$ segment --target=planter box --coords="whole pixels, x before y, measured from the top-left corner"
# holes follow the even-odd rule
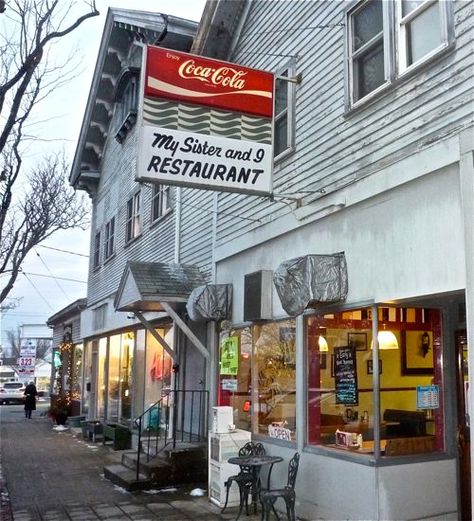
[[[114,450],[124,450],[130,448],[131,442],[131,434],[130,430],[126,427],[121,425],[115,424],[110,424],[108,423],[103,426],[103,445],[108,441],[112,441],[112,446]]]

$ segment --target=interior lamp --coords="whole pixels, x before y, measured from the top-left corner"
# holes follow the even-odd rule
[[[379,346],[379,350],[391,350],[398,349],[399,347],[397,339],[395,335],[392,331],[384,330],[378,332],[377,338]]]
[[[321,335],[319,335],[318,342],[319,352],[328,352],[329,350],[329,348],[326,339]]]

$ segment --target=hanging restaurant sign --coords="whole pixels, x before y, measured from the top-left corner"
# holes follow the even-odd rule
[[[222,191],[243,192],[265,195],[272,193],[272,168],[273,162],[272,129],[274,76],[268,72],[251,69],[234,64],[155,47],[147,46],[145,56],[145,63],[142,69],[142,97],[138,117],[140,132],[136,180]]]

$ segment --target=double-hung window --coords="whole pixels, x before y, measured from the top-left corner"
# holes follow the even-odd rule
[[[100,256],[101,238],[101,234],[102,233],[98,232],[95,234],[94,245],[93,264],[93,268],[96,269],[100,266]]]
[[[295,83],[288,80],[294,76],[294,66],[291,64],[276,72],[275,95],[274,120],[274,155],[276,159],[282,157],[294,149],[295,137],[294,109],[295,101]]]
[[[368,99],[395,81],[407,71],[415,68],[429,60],[449,45],[449,34],[448,25],[451,2],[442,0],[364,0],[348,11],[346,25],[348,75],[349,85],[349,106],[356,105],[359,101]]]
[[[127,203],[127,209],[126,232],[126,238],[127,242],[130,241],[140,235],[141,231],[141,209],[140,192],[137,192]]]
[[[404,70],[437,52],[447,45],[448,38],[447,29],[447,22],[446,1],[428,0],[405,0],[397,4],[398,12],[397,11],[399,43],[399,61],[400,71]]]
[[[155,184],[154,183],[153,188],[151,205],[152,211],[152,222],[154,222],[164,215],[169,211],[170,207],[170,187],[165,185]]]
[[[104,260],[108,259],[114,254],[115,248],[115,216],[105,225],[104,249]]]
[[[352,94],[352,101],[356,102],[377,89],[385,83],[386,79],[383,0],[373,0],[363,4],[350,16],[349,33],[349,57]]]

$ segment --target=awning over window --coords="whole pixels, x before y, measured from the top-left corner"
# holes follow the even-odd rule
[[[232,284],[211,284],[198,287],[193,290],[188,300],[186,307],[190,318],[194,321],[217,321],[231,319],[232,295]]]
[[[281,263],[274,273],[273,280],[283,308],[289,316],[296,316],[300,314],[309,306],[319,303],[330,303],[341,302],[346,299],[348,290],[348,282],[347,269],[344,252],[328,255],[308,255],[288,260]]]
[[[163,303],[186,303],[194,288],[201,286],[207,282],[197,266],[172,263],[162,263],[128,262],[124,270],[114,303],[116,311],[164,311]]]

